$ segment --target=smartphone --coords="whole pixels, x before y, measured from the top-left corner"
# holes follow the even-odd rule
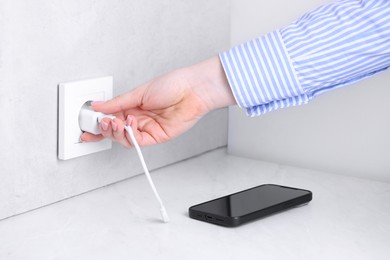
[[[189,216],[194,219],[214,224],[230,227],[235,227],[248,222],[297,206],[304,204],[306,204],[312,200],[312,192],[307,190],[271,184],[265,184],[235,193],[193,206],[189,208]]]

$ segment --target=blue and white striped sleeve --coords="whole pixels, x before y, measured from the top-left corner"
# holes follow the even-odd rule
[[[340,0],[322,6],[306,14],[286,27],[267,34],[253,40],[237,46],[219,55],[226,75],[238,105],[246,109],[248,116],[256,116],[280,108],[302,104],[306,103],[318,95],[326,92],[352,83],[375,74],[390,67],[390,0]]]

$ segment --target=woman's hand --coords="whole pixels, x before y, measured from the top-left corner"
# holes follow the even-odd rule
[[[189,129],[208,112],[217,108],[235,104],[234,99],[218,57],[213,58],[187,68],[179,69],[154,79],[124,94],[118,96],[106,102],[92,102],[93,110],[108,114],[113,114],[117,117],[112,120],[107,118],[103,119],[100,125],[101,135],[95,135],[84,132],[81,137],[82,142],[98,141],[104,138],[109,138],[120,143],[126,147],[132,147],[131,141],[124,129],[125,124],[132,126],[136,139],[140,146],[162,143],[176,137]]]

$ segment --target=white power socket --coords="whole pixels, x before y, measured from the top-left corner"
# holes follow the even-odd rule
[[[79,120],[78,120],[81,107],[88,101],[104,101],[112,98],[113,86],[113,78],[110,76],[100,78],[64,83],[59,83],[59,100],[58,147],[58,159],[65,160],[105,150],[111,149],[112,145],[111,141],[107,139],[97,142],[84,143],[80,142],[80,137],[82,132],[79,126]]]

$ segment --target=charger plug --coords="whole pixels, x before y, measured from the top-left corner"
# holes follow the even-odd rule
[[[92,101],[89,101],[84,104],[80,110],[79,116],[78,121],[79,119],[79,126],[82,131],[88,132],[97,135],[101,133],[99,126],[99,124],[103,118],[108,118],[112,119],[116,116],[103,114],[104,113],[94,111],[91,105]]]

